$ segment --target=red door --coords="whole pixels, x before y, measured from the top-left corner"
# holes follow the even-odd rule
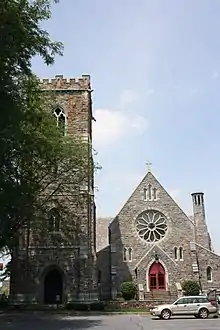
[[[149,289],[152,290],[165,290],[166,288],[166,283],[165,278],[166,278],[165,274],[165,270],[163,266],[158,262],[159,263],[154,262],[151,266],[149,272]]]

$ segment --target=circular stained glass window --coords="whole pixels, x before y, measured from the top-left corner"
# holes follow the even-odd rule
[[[144,239],[147,242],[152,242],[150,243],[156,242],[162,239],[165,235],[168,229],[167,220],[166,218],[161,212],[153,210],[149,210],[142,213],[137,217],[136,224],[136,229],[140,238]]]

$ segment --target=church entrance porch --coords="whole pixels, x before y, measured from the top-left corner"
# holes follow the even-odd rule
[[[44,284],[44,303],[47,304],[57,304],[57,303],[61,304],[63,300],[63,277],[61,273],[58,269],[52,269],[48,271],[45,277]]]
[[[166,290],[166,274],[165,270],[163,266],[160,262],[154,262],[151,266],[149,270],[148,279],[149,286],[149,290],[152,291]]]

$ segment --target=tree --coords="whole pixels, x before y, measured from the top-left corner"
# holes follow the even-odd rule
[[[14,236],[22,222],[26,211],[27,199],[30,204],[33,198],[30,180],[24,177],[24,167],[31,163],[30,150],[34,150],[35,154],[40,158],[42,154],[43,148],[37,144],[41,138],[35,130],[40,123],[41,119],[41,110],[37,109],[31,113],[28,108],[31,103],[36,105],[36,86],[28,83],[34,81],[34,77],[31,71],[31,60],[34,55],[41,55],[47,65],[53,63],[55,54],[61,54],[61,43],[53,43],[46,32],[40,28],[40,21],[50,18],[50,1],[42,0],[31,1],[23,0],[5,0],[0,3],[0,17],[1,37],[0,60],[0,92],[1,110],[0,133],[0,218],[1,225],[0,240],[0,248],[14,244]],[[44,147],[49,146],[48,140],[45,139]],[[33,177],[33,169],[30,169],[29,175],[31,171]],[[37,136],[37,141],[34,141]]]
[[[61,211],[68,213],[63,204],[63,194],[71,191],[71,198],[79,196],[79,205],[82,199],[80,192],[82,183],[88,178],[88,173],[93,171],[93,165],[89,155],[88,144],[77,138],[63,137],[53,122],[53,116],[49,110],[51,102],[50,97],[43,99],[38,81],[32,72],[31,65],[32,58],[37,55],[41,56],[47,65],[53,64],[55,55],[62,55],[62,44],[51,41],[49,34],[41,28],[41,22],[51,17],[51,0],[5,0],[0,2],[0,26],[1,30],[0,65],[0,99],[1,103],[0,138],[0,249],[7,247],[11,253],[15,251],[21,231],[25,228],[28,233],[30,227],[39,227],[39,218],[46,214],[51,206],[52,202],[56,202]],[[28,248],[29,232],[26,236],[26,243]]]

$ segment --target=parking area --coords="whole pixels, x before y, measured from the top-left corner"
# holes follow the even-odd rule
[[[157,319],[158,318],[153,319],[149,316],[133,315],[104,315],[82,316],[60,315],[36,312],[34,313],[13,313],[0,315],[0,329],[3,330],[59,330],[74,330],[76,329],[81,330],[83,329],[92,330],[163,330],[215,330],[220,329],[220,319],[215,319],[211,318],[206,320],[200,320],[192,318],[176,318],[165,321]]]

